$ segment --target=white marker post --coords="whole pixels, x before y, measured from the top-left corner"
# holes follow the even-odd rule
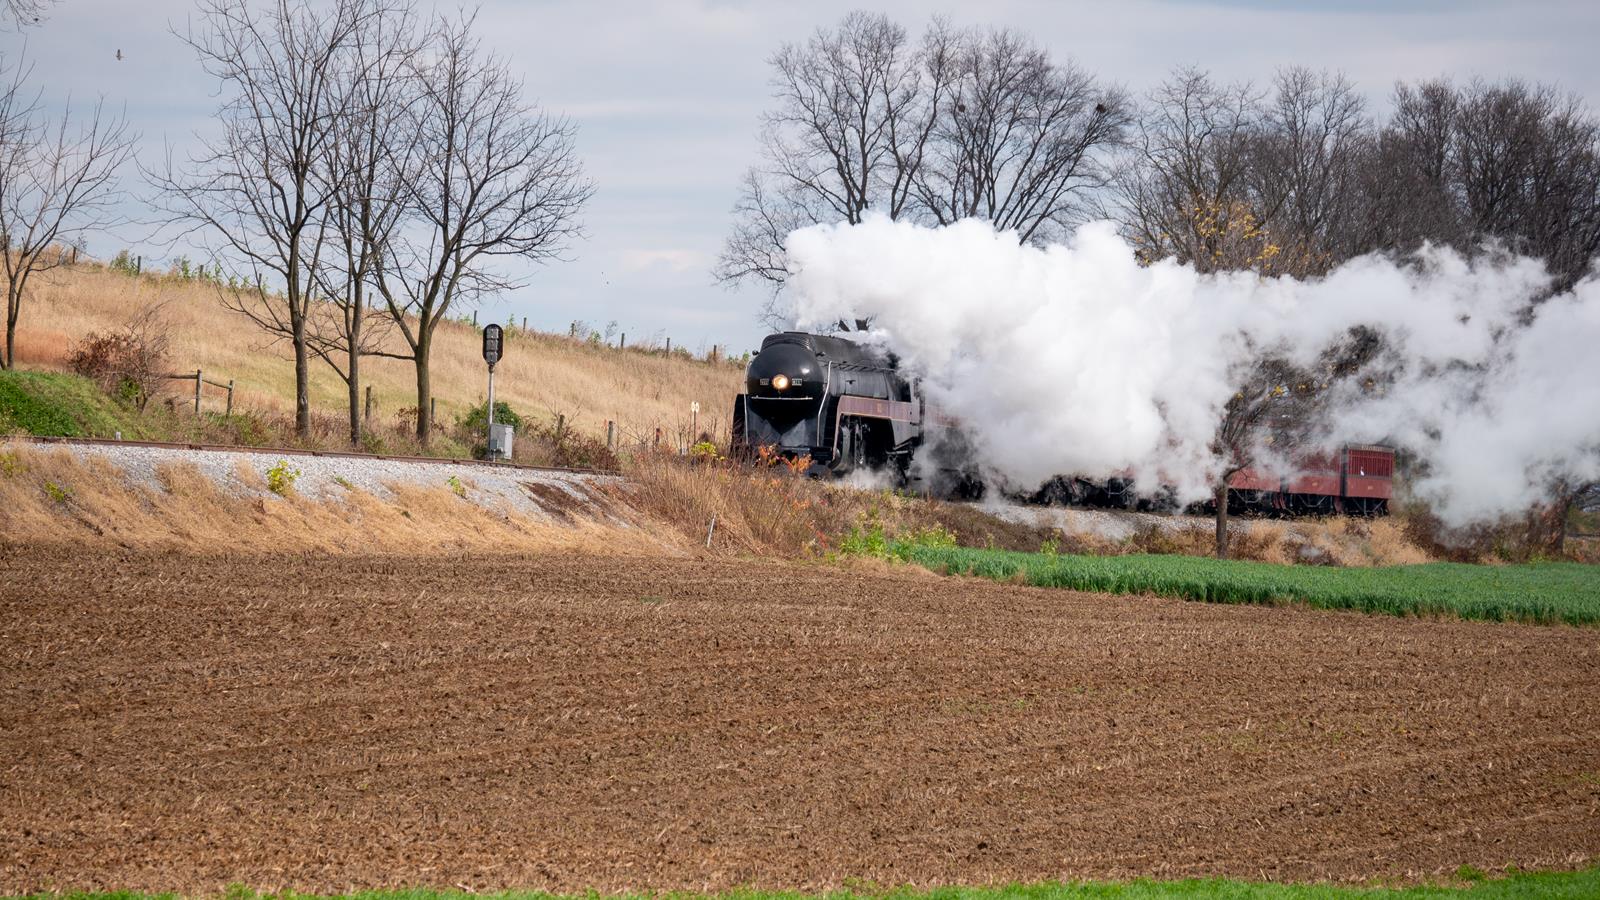
[[[698,441],[698,434],[697,419],[700,409],[700,405],[698,401],[692,401],[691,406],[692,423],[691,430],[691,443]]]

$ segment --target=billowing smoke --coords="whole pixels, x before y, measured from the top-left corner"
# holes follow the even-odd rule
[[[1250,273],[1205,274],[1171,261],[1143,267],[1109,222],[1085,225],[1065,244],[1035,249],[976,220],[933,229],[879,218],[857,225],[818,226],[794,232],[786,243],[802,328],[870,315],[874,324],[865,339],[891,349],[923,382],[931,404],[964,423],[989,475],[1014,486],[1030,486],[1059,473],[1101,477],[1131,470],[1140,485],[1171,484],[1185,501],[1205,497],[1221,466],[1211,448],[1219,419],[1244,369],[1267,352],[1309,369],[1358,325],[1378,333],[1386,351],[1372,364],[1384,387],[1375,391],[1365,376],[1330,390],[1322,444],[1391,441],[1416,452],[1427,473],[1410,486],[1449,523],[1457,525],[1527,508],[1547,495],[1552,478],[1600,480],[1600,282],[1591,277],[1573,291],[1535,304],[1550,284],[1541,263],[1525,258],[1466,259],[1446,250],[1430,250],[1405,265],[1377,256],[1358,258],[1317,280],[1264,279]]]

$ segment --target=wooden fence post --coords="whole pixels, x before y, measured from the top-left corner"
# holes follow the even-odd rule
[[[665,351],[666,355],[670,357],[672,350],[671,339],[669,335],[666,339]]]
[[[437,397],[430,397],[430,425],[437,420]]]
[[[566,426],[565,423],[565,414],[557,414],[556,438],[559,443],[563,438]]]
[[[614,453],[617,449],[616,436],[616,422],[613,420],[607,420],[607,446],[608,450]]]
[[[196,383],[194,401],[194,410],[196,415],[200,414],[201,408],[203,378],[202,371],[197,368],[195,375]]]
[[[619,339],[618,350],[625,349],[626,341],[626,334],[621,332]]]
[[[662,430],[660,426],[657,426],[654,431],[654,438],[653,449],[659,449],[662,434]]]
[[[138,275],[142,274],[142,255],[138,255],[136,258],[136,270],[135,274]]]
[[[527,329],[527,318],[525,315],[522,319],[522,330],[525,332]]]
[[[227,392],[227,402],[225,415],[231,417],[234,397],[234,379],[230,379],[228,383]]]
[[[373,402],[372,386],[370,384],[365,387],[365,402],[363,414],[363,423],[369,423],[371,418]]]
[[[472,322],[475,327],[478,323],[477,318],[477,311],[473,309],[472,318]]]

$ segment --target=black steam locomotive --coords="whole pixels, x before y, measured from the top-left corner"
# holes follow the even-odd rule
[[[852,471],[890,469],[903,477],[922,438],[926,408],[915,381],[903,377],[894,358],[840,337],[797,332],[785,332],[768,336],[747,368],[746,391],[736,398],[732,421],[734,447],[748,451],[765,446],[787,458],[810,458],[809,476],[843,475]]]

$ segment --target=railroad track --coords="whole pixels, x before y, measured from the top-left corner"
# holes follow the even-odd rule
[[[142,447],[209,452],[254,453],[274,455],[361,459],[426,463],[448,465],[471,465],[503,470],[522,470],[597,475],[621,475],[620,470],[578,467],[542,466],[462,458],[415,456],[263,446],[212,445],[195,443],[70,437],[20,436],[14,439],[37,444]]]

